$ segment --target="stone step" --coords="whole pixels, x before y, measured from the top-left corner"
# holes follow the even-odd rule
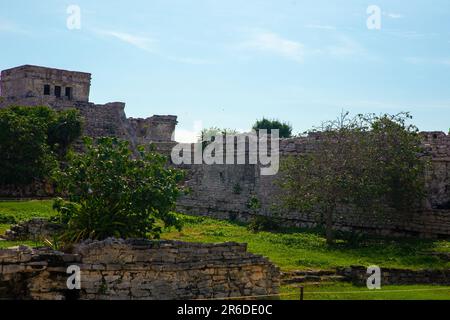
[[[286,277],[282,278],[282,284],[287,284],[308,283],[318,283],[329,282],[344,281],[347,279],[343,276],[342,276],[334,274],[332,275],[326,275],[320,276],[314,275],[296,276]]]
[[[295,276],[328,276],[335,275],[337,271],[333,270],[293,270],[295,271],[291,271],[282,273],[282,278],[285,277],[287,278]]]

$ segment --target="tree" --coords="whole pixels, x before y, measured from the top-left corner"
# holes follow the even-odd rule
[[[286,159],[282,164],[282,179],[280,183],[283,190],[283,205],[286,209],[322,213],[325,224],[327,243],[333,243],[333,218],[344,206],[355,212],[372,215],[381,215],[387,212],[388,207],[396,209],[396,213],[403,214],[420,205],[425,195],[424,176],[426,161],[418,155],[422,152],[420,138],[416,127],[406,124],[406,120],[412,118],[406,113],[377,116],[370,114],[350,118],[346,112],[338,120],[324,123],[321,128],[312,131],[318,138],[314,149],[309,153]]]
[[[279,137],[282,138],[291,138],[292,136],[292,126],[289,124],[285,122],[281,122],[278,120],[274,120],[276,119],[271,120],[264,118],[262,120],[258,120],[254,125],[253,128],[257,133],[260,129],[264,129],[268,130],[268,134],[270,134],[272,129],[278,129],[279,131]]]
[[[237,135],[238,133],[235,129],[231,129],[225,128],[222,129],[217,127],[211,127],[202,130],[198,138],[198,142],[211,142],[211,139],[216,136],[221,135],[225,136],[228,135]]]
[[[68,149],[70,145],[80,137],[82,133],[82,123],[79,111],[75,109],[70,109],[62,111],[56,113],[52,122],[50,122],[48,130],[48,141],[51,146],[57,151],[60,156],[64,156]]]
[[[60,191],[67,195],[67,201],[60,199],[55,200],[54,208],[60,213],[60,220],[68,227],[62,239],[68,242],[76,242],[83,239],[103,239],[111,236],[124,238],[131,237],[143,238],[148,237],[158,238],[164,227],[174,226],[180,228],[180,223],[172,211],[175,206],[175,201],[183,190],[179,185],[183,177],[183,171],[166,167],[167,159],[160,154],[145,151],[143,147],[139,147],[139,158],[133,158],[127,142],[112,138],[101,138],[95,143],[90,139],[86,137],[85,142],[86,149],[85,154],[70,152],[68,156],[68,163],[67,168],[56,173],[55,178]]]
[[[68,120],[71,127],[77,127],[81,128],[81,121],[77,112],[73,111],[57,112],[47,107],[11,107],[0,110],[0,184],[6,184],[25,185],[30,183],[36,179],[40,180],[48,176],[52,170],[57,164],[55,152],[62,156],[73,141],[77,139],[81,134],[81,130],[76,130],[68,129],[64,132],[59,132],[54,128],[61,128]],[[59,142],[64,148],[61,152]]]

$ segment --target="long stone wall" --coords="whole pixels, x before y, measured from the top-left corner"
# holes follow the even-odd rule
[[[0,251],[0,299],[34,299],[38,300],[87,299],[109,300],[114,299],[127,300],[138,299],[203,299],[278,294],[280,279],[280,270],[265,258],[247,252],[245,244],[232,243],[214,244],[200,244],[169,241],[129,240],[108,239],[104,241],[86,242],[76,246],[71,254],[47,249],[32,249],[25,247]],[[78,265],[81,270],[81,290],[68,290],[66,283],[69,276],[66,272],[69,265]]]
[[[193,165],[188,167],[189,175],[187,185],[192,192],[178,201],[178,210],[190,214],[205,215],[223,219],[237,219],[243,221],[249,221],[256,215],[274,216],[274,208],[279,202],[279,190],[275,182],[281,175],[269,176],[261,176],[259,165]],[[389,215],[381,219],[377,217],[372,217],[356,212],[345,211],[335,218],[334,225],[337,230],[358,232],[388,236],[450,237],[450,136],[440,132],[422,132],[426,155],[431,157],[431,167],[427,173],[427,188],[429,193],[424,209],[404,216]],[[289,156],[295,156],[313,150],[320,136],[313,135],[306,137],[280,140],[280,150],[282,157]],[[285,226],[314,227],[321,223],[322,219],[320,213],[313,214],[298,212],[276,212],[280,222]],[[261,207],[257,212],[248,207],[252,198],[258,199]]]
[[[381,268],[381,285],[414,285],[419,284],[446,285],[450,285],[450,269],[442,270],[413,270],[389,268]],[[367,273],[367,268],[362,266],[353,266],[345,268],[341,268],[337,270],[337,274],[343,276],[347,280],[352,282],[357,285],[365,286],[368,278],[371,275]]]

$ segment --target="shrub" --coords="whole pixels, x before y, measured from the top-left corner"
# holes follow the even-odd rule
[[[17,219],[12,215],[1,213],[0,214],[0,224],[15,224],[17,223]]]
[[[389,208],[395,209],[395,213],[407,218],[407,214],[419,208],[425,196],[425,170],[428,162],[419,156],[423,152],[417,128],[406,123],[412,117],[407,113],[377,116],[372,114],[348,117],[348,113],[344,113],[337,120],[324,123],[322,127],[311,131],[319,136],[314,150],[301,156],[288,158],[282,164],[282,177],[278,181],[284,191],[281,195],[284,208],[289,210],[319,213],[323,214],[328,244],[333,242],[333,222],[342,207],[348,208],[363,215],[376,216],[381,220],[386,218],[386,213],[390,213]]]
[[[39,180],[48,177],[53,169],[57,167],[57,155],[63,156],[69,145],[81,135],[81,120],[77,111],[71,110],[62,112],[58,112],[46,107],[11,107],[0,110],[0,184],[5,185],[9,184],[24,185],[31,183],[34,179]]]
[[[238,195],[242,193],[242,188],[239,183],[237,183],[233,185],[233,194]]]
[[[60,220],[67,225],[67,230],[63,236],[65,242],[76,242],[83,239],[103,239],[111,236],[124,238],[131,237],[145,238],[144,237],[158,238],[164,227],[176,226],[180,230],[181,224],[176,215],[171,212],[175,206],[175,202],[182,190],[178,185],[183,177],[183,171],[166,167],[167,159],[162,155],[139,148],[139,157],[134,159],[127,142],[112,138],[100,138],[95,145],[91,139],[85,139],[86,152],[82,154],[70,153],[68,157],[68,167],[55,175],[55,180],[61,192],[67,193],[68,201],[57,199],[54,204],[54,208],[60,213]]]
[[[280,227],[280,223],[278,219],[274,217],[264,216],[260,215],[256,215],[258,216],[253,217],[251,221],[247,227],[248,230],[253,232],[270,231],[275,231],[279,229]]]
[[[282,138],[291,138],[292,136],[292,126],[289,124],[285,122],[281,122],[278,120],[274,120],[276,119],[271,120],[264,118],[262,120],[258,120],[253,126],[253,130],[257,131],[257,132],[262,129],[266,129],[268,134],[270,134],[272,129],[278,129],[279,131],[279,137]]]

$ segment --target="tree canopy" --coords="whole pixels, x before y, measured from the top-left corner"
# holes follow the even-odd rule
[[[425,196],[424,174],[426,166],[426,160],[420,156],[422,151],[420,137],[415,126],[406,124],[411,117],[406,113],[391,115],[358,115],[352,118],[346,112],[337,120],[324,123],[321,127],[309,132],[318,136],[312,151],[295,157],[291,157],[282,162],[282,177],[280,184],[283,190],[283,206],[291,210],[318,212],[323,214],[327,235],[327,240],[331,243],[333,239],[333,219],[343,206],[349,207],[354,211],[362,214],[379,215],[387,212],[388,207],[393,208],[400,214],[404,214],[420,205]]]
[[[292,136],[292,126],[289,124],[285,122],[281,122],[278,120],[274,119],[270,120],[270,119],[263,118],[262,120],[258,120],[253,126],[253,130],[257,131],[257,132],[262,129],[266,129],[268,133],[269,134],[270,134],[272,129],[278,129],[279,131],[279,137],[282,138],[291,138]]]
[[[67,167],[56,174],[55,178],[60,191],[67,196],[67,201],[59,198],[55,203],[55,208],[61,215],[61,222],[68,226],[63,238],[66,242],[74,242],[84,239],[103,239],[111,236],[124,238],[131,237],[143,238],[148,237],[158,238],[164,227],[174,226],[179,228],[180,224],[175,215],[171,212],[174,208],[176,200],[183,190],[179,185],[183,177],[183,172],[177,169],[166,167],[167,159],[158,153],[145,151],[143,147],[139,147],[139,158],[134,158],[127,142],[112,138],[100,138],[94,143],[92,139],[85,138],[86,151],[82,153],[69,152]]]
[[[70,110],[57,112],[47,107],[11,107],[0,110],[0,184],[26,185],[36,179],[46,178],[57,165],[57,159],[64,156],[67,149],[81,134],[81,119],[77,110]]]

